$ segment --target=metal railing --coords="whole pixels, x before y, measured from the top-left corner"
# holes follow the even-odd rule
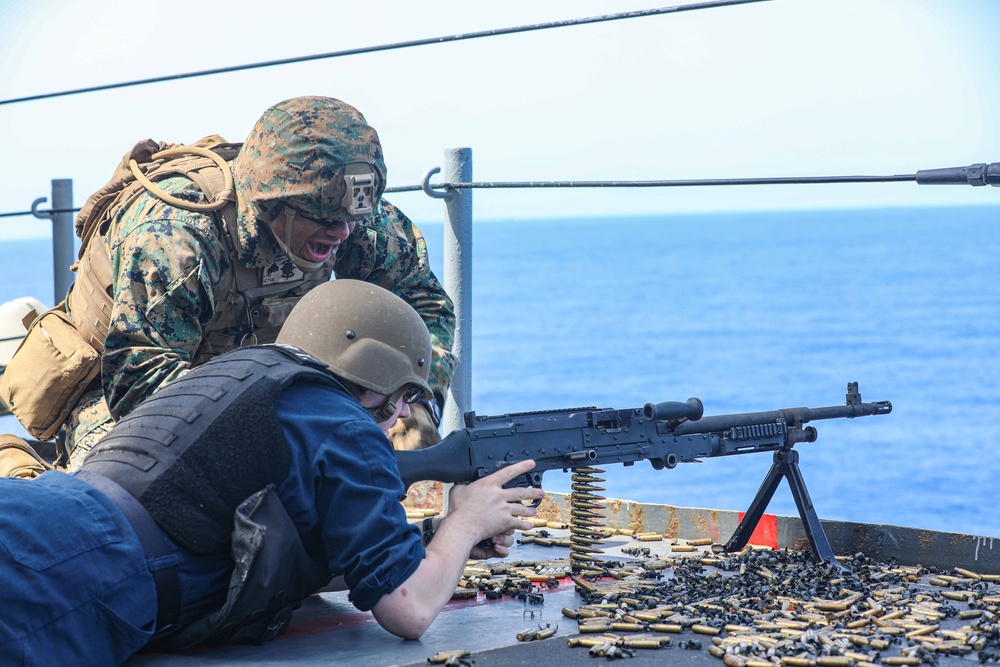
[[[423,191],[426,195],[444,201],[443,285],[455,306],[456,326],[453,352],[457,360],[442,419],[444,433],[462,426],[462,415],[471,409],[473,212],[471,190],[479,188],[573,188],[672,187],[822,183],[897,182],[908,181],[920,184],[966,184],[976,186],[1000,186],[1000,163],[980,163],[960,167],[920,170],[913,174],[744,178],[630,181],[575,181],[473,182],[472,148],[467,147],[444,149],[444,182],[432,184],[430,179],[443,170],[438,166],[427,171],[421,184],[386,188],[387,193]],[[53,179],[52,184],[52,207],[48,210],[39,210],[39,206],[48,200],[44,197],[34,200],[31,210],[4,215],[29,215],[52,220],[54,303],[62,301],[73,281],[71,266],[74,261],[75,234],[73,214],[80,209],[73,207],[72,179]]]

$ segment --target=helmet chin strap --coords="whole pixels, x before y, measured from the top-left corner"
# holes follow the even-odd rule
[[[284,210],[285,221],[284,230],[284,240],[275,235],[276,241],[281,249],[297,267],[304,271],[313,271],[323,266],[324,262],[310,262],[298,256],[291,250],[290,246],[294,222],[297,214],[295,210],[285,205]]]
[[[396,402],[389,398],[385,404],[377,408],[366,408],[379,424],[380,424],[388,420],[395,414],[396,408]]]

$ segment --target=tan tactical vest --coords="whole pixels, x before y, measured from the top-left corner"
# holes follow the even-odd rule
[[[330,279],[332,272],[332,263],[304,275],[295,269],[295,279],[264,285],[266,268],[247,268],[240,262],[235,194],[223,192],[224,173],[211,159],[190,155],[164,160],[150,160],[151,155],[171,145],[146,140],[133,147],[106,186],[91,196],[77,218],[76,229],[82,241],[79,260],[74,266],[77,278],[67,297],[67,309],[81,335],[98,351],[102,351],[109,328],[113,303],[114,281],[106,236],[116,215],[147,190],[145,186],[136,180],[128,167],[129,160],[134,158],[147,178],[154,183],[172,177],[183,176],[189,179],[212,201],[220,194],[228,199],[226,205],[214,212],[226,232],[225,237],[233,269],[222,280],[214,292],[215,311],[211,320],[203,328],[203,339],[193,361],[195,367],[229,350],[245,345],[273,342],[292,307],[311,288]],[[241,144],[229,144],[216,134],[192,145],[211,149],[228,162],[235,157]]]

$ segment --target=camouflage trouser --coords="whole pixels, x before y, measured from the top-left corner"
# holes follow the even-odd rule
[[[60,463],[68,456],[68,471],[73,471],[79,468],[87,454],[108,432],[114,424],[104,399],[103,390],[99,387],[83,394],[61,431],[65,434],[65,451],[59,453]]]
[[[437,428],[427,408],[422,403],[415,403],[411,406],[411,417],[399,420],[390,430],[388,436],[395,450],[412,450],[423,449],[439,442],[441,438]]]

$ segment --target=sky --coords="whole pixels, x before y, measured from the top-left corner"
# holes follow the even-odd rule
[[[0,134],[6,163],[0,181],[0,212],[28,210],[36,197],[49,196],[53,178],[72,178],[77,207],[107,180],[121,156],[140,138],[189,143],[212,132],[240,142],[266,107],[289,97],[310,94],[336,96],[359,108],[382,137],[391,186],[418,184],[427,170],[441,164],[445,147],[472,147],[474,180],[636,180],[861,174],[911,174],[921,169],[1000,161],[1000,131],[992,113],[1000,108],[1000,5],[996,0],[770,0],[761,2],[361,55],[0,106]],[[89,86],[388,43],[668,5],[662,3],[597,0],[486,3],[373,0],[364,3],[243,0],[239,5],[201,0],[0,0],[0,100]],[[475,191],[474,219],[490,220],[798,208],[990,204],[1000,202],[1000,189],[899,183],[608,190]],[[417,222],[442,219],[443,205],[419,192],[396,194],[392,199]],[[47,234],[48,222],[25,217],[0,219],[0,237]]]

